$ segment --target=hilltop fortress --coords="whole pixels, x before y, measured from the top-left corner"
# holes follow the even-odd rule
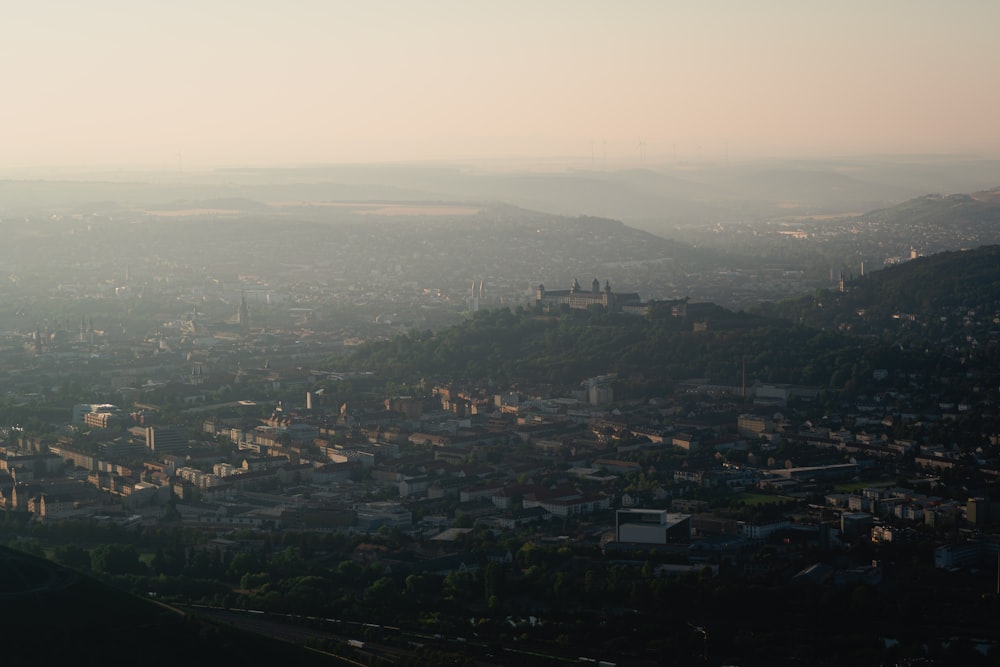
[[[609,309],[617,311],[626,305],[636,305],[641,304],[641,299],[638,293],[613,293],[607,280],[602,291],[599,280],[595,277],[590,291],[584,291],[575,278],[570,290],[547,290],[541,283],[536,290],[536,304],[549,307],[565,304],[574,309],[586,309],[593,305],[599,305]]]

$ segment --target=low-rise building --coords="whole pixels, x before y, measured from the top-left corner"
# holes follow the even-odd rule
[[[687,514],[671,513],[665,510],[632,508],[630,509],[619,509],[616,513],[616,541],[621,543],[664,544],[674,541],[689,541],[691,536],[691,515]]]

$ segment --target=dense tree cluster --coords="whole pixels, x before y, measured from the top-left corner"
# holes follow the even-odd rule
[[[375,629],[378,623],[430,635],[467,636],[474,642],[454,657],[516,644],[522,650],[556,655],[572,650],[673,664],[696,664],[736,656],[746,665],[795,660],[820,664],[879,664],[888,656],[897,660],[926,655],[959,659],[964,664],[993,664],[964,642],[927,646],[926,631],[941,636],[940,603],[949,601],[949,624],[988,632],[995,601],[982,598],[974,588],[955,588],[955,581],[914,566],[912,577],[895,577],[899,583],[887,588],[857,583],[830,587],[805,583],[789,586],[783,573],[804,555],[778,539],[760,551],[754,562],[765,575],[748,579],[726,560],[677,576],[664,575],[659,567],[674,560],[667,551],[612,552],[540,543],[511,531],[498,535],[480,528],[468,534],[461,547],[472,568],[442,572],[418,559],[394,564],[360,562],[356,556],[367,544],[406,550],[415,545],[403,535],[389,530],[370,537],[288,532],[281,536],[243,531],[238,541],[259,546],[226,554],[197,546],[180,549],[178,529],[97,529],[98,536],[80,546],[71,540],[80,528],[68,522],[35,529],[35,537],[54,545],[54,559],[129,590],[162,600],[249,609],[310,618],[334,618],[375,624],[361,637],[391,645],[398,637]],[[901,562],[915,552],[888,547],[872,556]],[[410,652],[407,664],[427,664],[439,649]],[[490,560],[497,552],[510,552],[512,563]],[[920,578],[920,587],[904,583]]]

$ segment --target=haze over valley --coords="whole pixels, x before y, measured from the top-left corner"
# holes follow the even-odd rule
[[[43,295],[90,298],[172,295],[208,310],[218,303],[232,310],[244,292],[271,304],[318,309],[319,320],[375,320],[401,329],[449,324],[468,311],[471,296],[481,297],[480,307],[530,304],[538,283],[558,288],[595,277],[650,300],[690,298],[738,309],[836,284],[842,272],[852,276],[917,256],[996,243],[996,197],[987,190],[992,172],[1000,183],[1000,165],[987,160],[925,159],[895,163],[859,163],[849,178],[845,164],[761,164],[695,169],[651,168],[614,172],[502,172],[415,165],[212,171],[194,175],[135,174],[136,180],[2,181],[0,191],[5,207],[0,215],[8,242],[0,252],[0,267],[7,275],[8,303]],[[920,187],[958,183],[968,184],[967,195]]]
[[[188,662],[394,666],[927,665],[997,665],[1000,652],[1000,180],[996,31],[1000,4],[771,0],[682,4],[650,0],[519,2],[178,2],[152,6],[97,0],[85,5],[11,4],[0,23],[4,100],[0,107],[0,597],[7,604],[2,664],[88,664],[114,655],[156,666]]]

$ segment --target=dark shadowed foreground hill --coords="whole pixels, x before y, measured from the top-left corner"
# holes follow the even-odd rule
[[[121,661],[143,665],[164,666],[191,663],[226,665],[259,665],[270,664],[329,665],[344,664],[333,658],[292,645],[187,616],[175,610],[107,586],[91,578],[37,557],[0,547],[0,602],[3,606],[3,645],[0,649],[0,663],[8,667],[23,665],[87,665]]]

